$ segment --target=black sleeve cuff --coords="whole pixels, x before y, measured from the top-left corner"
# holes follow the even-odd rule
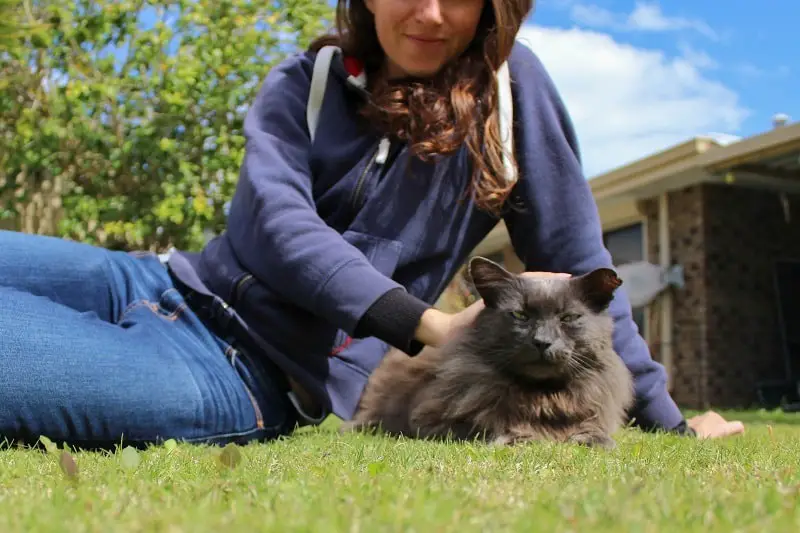
[[[403,288],[397,288],[389,291],[376,301],[367,311],[358,324],[354,332],[355,338],[375,337],[380,339],[410,355],[417,355],[425,346],[414,338],[414,334],[419,324],[422,314],[432,306],[409,294]]]
[[[679,435],[695,437],[697,436],[696,431],[688,425],[685,419],[676,426],[670,430],[670,432],[679,434]]]

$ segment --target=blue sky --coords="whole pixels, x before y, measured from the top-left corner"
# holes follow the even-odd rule
[[[723,1],[559,0],[539,0],[531,25],[524,28],[520,35],[539,54],[561,91],[573,115],[586,159],[586,172],[590,176],[638,158],[695,135],[727,134],[745,137],[771,129],[771,117],[778,112],[789,114],[792,121],[800,119],[800,37],[792,37],[800,19],[800,3],[796,0],[775,0],[756,3],[739,0]]]

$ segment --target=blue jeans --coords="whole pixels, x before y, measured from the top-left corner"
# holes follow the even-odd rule
[[[169,439],[218,444],[270,439],[290,432],[295,427],[295,412],[282,389],[277,371],[265,361],[250,356],[216,334],[191,311],[156,254],[136,254],[110,250],[56,238],[0,230],[0,439],[32,444],[43,434],[52,440],[86,448],[111,447],[118,444],[140,446]]]

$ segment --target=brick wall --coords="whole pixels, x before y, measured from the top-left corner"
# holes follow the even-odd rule
[[[772,192],[718,185],[700,185],[671,193],[669,198],[672,257],[685,267],[686,287],[674,294],[674,373],[673,396],[683,407],[746,407],[756,403],[755,386],[758,381],[782,378],[784,368],[778,327],[772,268],[773,261],[782,258],[800,258],[800,196],[791,196],[789,200],[791,219],[786,222],[779,196]],[[656,201],[645,201],[641,207],[648,219],[649,261],[658,261],[658,222]],[[657,327],[652,327],[654,356],[658,358]]]
[[[670,242],[672,261],[684,266],[685,288],[675,293],[673,300],[673,367],[672,394],[676,402],[683,407],[702,407],[706,381],[703,363],[708,353],[708,346],[705,340],[705,320],[708,298],[704,281],[706,269],[706,234],[704,224],[703,188],[699,185],[669,194],[668,206],[670,217]],[[659,237],[657,200],[643,202],[641,209],[647,217],[647,237],[649,262],[659,263]],[[656,304],[650,311],[649,341],[654,359],[660,360],[660,326]]]
[[[773,277],[774,260],[788,258],[800,259],[800,196],[789,196],[789,221],[785,219],[779,195],[772,192],[716,186],[707,188],[705,196],[705,210],[707,239],[706,260],[708,342],[713,356],[709,358],[709,393],[715,404],[737,406],[755,401],[755,383],[760,380],[784,378],[784,363],[778,323],[776,296]]]

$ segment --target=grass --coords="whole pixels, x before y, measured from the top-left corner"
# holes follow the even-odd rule
[[[515,448],[493,448],[475,444],[429,443],[362,435],[338,436],[329,423],[274,443],[240,447],[241,461],[232,468],[222,465],[219,448],[184,445],[148,449],[140,454],[72,452],[79,471],[74,479],[66,476],[59,464],[61,450],[46,452],[18,449],[0,450],[0,531],[165,531],[271,531],[452,532],[461,531],[691,531],[800,531],[800,416],[777,413],[724,413],[747,422],[747,435],[716,441],[701,441],[624,429],[617,437],[619,448],[609,453],[572,446],[545,444]]]

